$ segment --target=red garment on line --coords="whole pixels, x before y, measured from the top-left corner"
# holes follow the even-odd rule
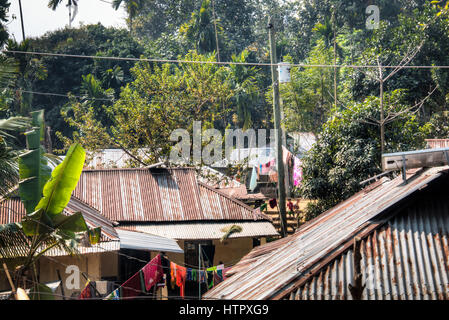
[[[179,288],[180,286],[180,295],[183,299],[184,297],[184,291],[186,276],[186,268],[178,265],[176,265],[176,284]]]
[[[90,281],[85,287],[81,293],[78,299],[88,299],[92,298],[90,285]]]
[[[121,285],[122,293],[121,297],[128,297],[126,298],[136,297],[140,295],[142,291],[141,289],[140,274],[140,270],[136,273],[124,283]]]
[[[144,275],[145,285],[146,290],[148,293],[150,289],[156,284],[160,281],[163,275],[163,271],[161,263],[161,257],[159,253],[156,257],[151,260],[148,264],[143,267],[142,271]]]

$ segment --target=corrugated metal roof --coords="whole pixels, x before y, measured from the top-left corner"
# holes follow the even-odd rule
[[[77,212],[81,212],[88,226],[93,228],[97,227],[101,227],[101,234],[100,241],[98,244],[87,247],[80,244],[77,248],[80,254],[95,253],[99,253],[111,251],[118,251],[120,248],[120,240],[117,233],[114,228],[112,222],[103,217],[97,210],[84,203],[78,199],[72,197],[64,211],[68,215]],[[10,223],[21,222],[22,218],[26,215],[26,211],[19,197],[10,197],[12,198],[3,199],[0,203],[0,224],[6,224]],[[53,248],[44,254],[50,256],[67,256],[66,252],[57,248]],[[14,235],[8,235],[8,244],[20,243],[14,239]],[[22,253],[27,255],[27,250],[23,248]]]
[[[174,224],[161,223],[155,224],[136,224],[126,225],[126,229],[134,230],[180,240],[206,239],[210,240],[215,239],[220,239],[224,233],[221,229],[229,227],[235,224],[242,227],[242,232],[231,234],[229,238],[256,237],[275,236],[279,235],[272,224],[270,222],[262,221],[253,222],[241,221],[235,221],[233,222],[182,222]]]
[[[427,147],[435,149],[436,148],[448,148],[449,146],[449,139],[426,139],[427,145]]]
[[[204,184],[197,182],[194,170],[189,168],[169,169],[152,169],[140,168],[138,169],[120,169],[84,170],[73,195],[97,209],[107,218],[113,221],[126,222],[153,222],[215,220],[269,220],[269,218],[258,211]]]
[[[300,286],[302,281],[311,273],[319,271],[333,256],[337,256],[350,247],[354,236],[359,235],[362,230],[367,233],[379,227],[379,223],[372,223],[372,219],[393,206],[398,204],[412,194],[427,187],[432,182],[447,172],[448,166],[418,171],[413,174],[407,174],[408,181],[405,185],[401,177],[391,180],[384,178],[372,184],[350,198],[305,224],[293,235],[260,248],[256,249],[256,254],[250,253],[240,261],[234,269],[238,270],[228,279],[204,294],[204,299],[278,299],[283,297]]]
[[[117,231],[120,238],[120,248],[125,249],[147,250],[152,251],[160,251],[180,253],[184,252],[178,245],[175,240],[165,237],[147,233],[128,230],[117,228]]]

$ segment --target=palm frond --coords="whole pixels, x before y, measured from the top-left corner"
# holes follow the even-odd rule
[[[17,160],[18,152],[13,150],[9,147],[8,147],[4,141],[0,141],[0,181],[3,181],[0,184],[0,197],[6,195],[11,189],[17,185],[19,181],[19,177]]]
[[[242,227],[241,227],[237,225],[233,225],[229,227],[222,228],[221,231],[225,233],[221,238],[220,241],[222,242],[226,240],[234,233],[238,233],[242,231]]]
[[[16,223],[11,223],[7,224],[0,225],[0,260],[6,259],[10,259],[20,257],[25,257],[28,255],[30,248],[30,238],[25,235],[22,229],[20,224]]]
[[[26,117],[10,117],[12,118],[4,119],[0,119],[0,131],[6,130],[13,131],[22,131],[29,127],[31,123],[31,119]]]
[[[15,60],[11,58],[0,58],[0,86],[3,87],[8,87],[16,78],[19,72],[19,63]]]

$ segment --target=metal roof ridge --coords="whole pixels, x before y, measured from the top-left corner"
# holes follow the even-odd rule
[[[176,170],[195,170],[195,168],[193,167],[151,167],[151,165],[148,167],[128,168],[101,168],[97,169],[83,168],[82,172],[102,172],[107,171],[105,172],[111,171],[109,172],[120,171],[150,171],[156,169],[161,169],[169,171]]]
[[[241,201],[228,195],[225,193],[206,184],[202,182],[197,180],[197,184],[206,188],[207,189],[220,195],[237,204],[250,211],[255,215],[256,215],[260,216],[266,220],[271,221],[270,217],[260,212],[260,208],[252,208]],[[256,211],[259,210],[259,212]]]

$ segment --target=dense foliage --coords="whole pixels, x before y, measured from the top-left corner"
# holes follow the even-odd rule
[[[213,64],[209,62],[269,62],[267,27],[268,15],[273,17],[277,37],[276,48],[278,59],[308,66],[291,68],[291,82],[280,86],[285,126],[289,132],[312,132],[318,135],[318,143],[304,161],[305,181],[300,194],[319,201],[309,212],[311,216],[346,198],[361,188],[360,181],[380,172],[381,135],[385,138],[383,147],[386,152],[422,148],[424,139],[448,137],[448,109],[449,79],[448,70],[443,68],[407,68],[411,66],[448,66],[449,24],[448,6],[445,1],[409,0],[377,1],[380,12],[379,28],[367,29],[367,0],[317,0],[286,1],[230,0],[172,1],[164,0],[113,0],[113,8],[125,7],[129,31],[95,25],[62,29],[22,43],[9,42],[7,48],[22,51],[34,51],[131,58],[140,57],[205,61],[209,64],[185,63],[162,64],[119,60],[87,59],[49,56],[9,55],[17,61],[20,75],[0,97],[2,118],[18,115],[28,115],[31,110],[45,108],[54,146],[64,150],[74,141],[80,141],[86,149],[94,151],[106,147],[124,148],[135,160],[150,163],[165,158],[173,144],[168,140],[171,130],[178,128],[190,129],[194,120],[202,121],[203,128],[272,128],[272,88],[270,68],[266,66]],[[71,97],[31,94],[32,91],[67,94]],[[357,68],[332,66],[335,64],[366,66]],[[48,1],[52,8],[66,1]],[[144,157],[138,152],[142,148],[147,153]]]

